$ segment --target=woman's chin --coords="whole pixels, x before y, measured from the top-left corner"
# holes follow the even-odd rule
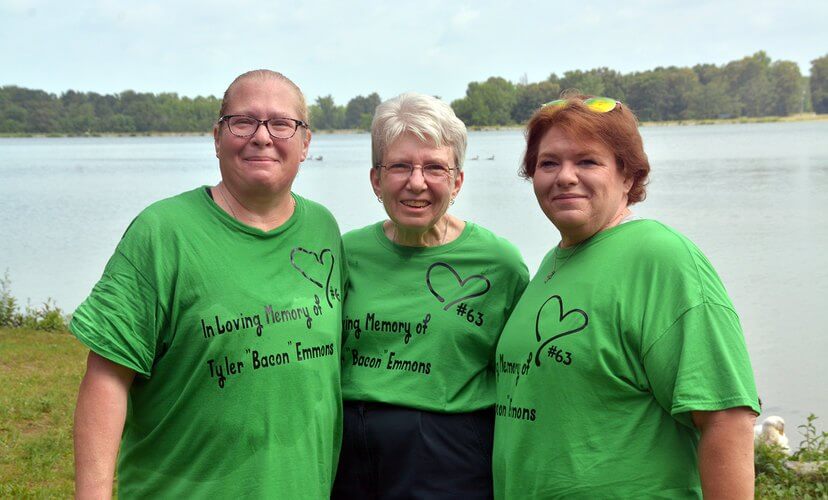
[[[432,228],[440,218],[430,210],[422,210],[418,211],[406,210],[402,213],[398,212],[393,214],[389,214],[389,218],[400,228],[413,232],[425,232]]]
[[[587,218],[582,212],[573,210],[567,210],[563,211],[556,211],[551,213],[547,212],[547,217],[559,231],[563,232],[567,230],[572,230],[584,226],[587,222]]]

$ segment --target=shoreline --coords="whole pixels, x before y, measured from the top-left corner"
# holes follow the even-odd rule
[[[709,125],[734,124],[777,123],[792,123],[818,121],[828,121],[828,114],[804,113],[786,116],[746,117],[682,120],[652,121],[641,122],[639,126],[646,127],[702,126]],[[213,132],[131,132],[127,133],[117,132],[102,132],[100,133],[74,134],[68,133],[0,133],[0,138],[78,138],[135,137],[191,137],[210,136]],[[490,131],[523,130],[525,125],[516,124],[512,125],[468,126],[468,131]],[[370,134],[369,130],[353,129],[311,130],[313,134],[322,135],[351,135]]]
[[[99,138],[122,137],[197,137],[212,136],[212,132],[157,132],[101,132],[81,134],[67,133],[0,133],[0,139],[9,138]],[[347,135],[370,134],[369,130],[353,129],[313,130],[310,131],[316,135]]]
[[[745,117],[677,120],[657,121],[644,121],[640,122],[640,127],[663,127],[686,126],[699,126],[729,124],[781,123],[793,123],[819,121],[828,121],[828,114],[804,113],[786,116]],[[468,126],[469,131],[491,131],[514,130],[523,130],[526,125],[503,125],[501,126]]]

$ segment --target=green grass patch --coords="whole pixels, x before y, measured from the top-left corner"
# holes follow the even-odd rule
[[[74,490],[72,429],[76,394],[84,372],[87,349],[67,332],[46,332],[37,330],[0,328],[0,400],[0,498],[71,498]]]

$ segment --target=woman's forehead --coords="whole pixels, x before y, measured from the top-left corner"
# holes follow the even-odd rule
[[[295,90],[287,83],[274,78],[255,78],[251,77],[236,82],[229,92],[227,99],[227,114],[242,113],[257,108],[265,107],[293,114],[297,113],[300,108],[300,97]]]
[[[438,145],[435,140],[427,137],[422,138],[411,132],[405,132],[385,147],[385,153],[394,152],[408,152],[412,151],[431,152],[436,154],[440,154],[451,151],[450,146],[446,144]]]
[[[580,153],[584,153],[605,154],[610,152],[607,146],[593,134],[580,134],[571,132],[561,128],[551,127],[545,134],[540,143],[540,149],[539,153],[542,154],[547,150],[559,150],[576,151]]]

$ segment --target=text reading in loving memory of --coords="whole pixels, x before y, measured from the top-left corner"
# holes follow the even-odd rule
[[[299,306],[281,309],[275,308],[271,305],[265,306],[262,313],[247,314],[241,313],[231,318],[214,315],[210,320],[201,319],[201,331],[204,339],[211,339],[218,335],[222,335],[249,329],[254,329],[257,336],[262,336],[264,325],[292,322],[302,320],[309,330],[312,326],[314,318],[322,314],[319,297],[314,294],[314,304],[310,306]]]

